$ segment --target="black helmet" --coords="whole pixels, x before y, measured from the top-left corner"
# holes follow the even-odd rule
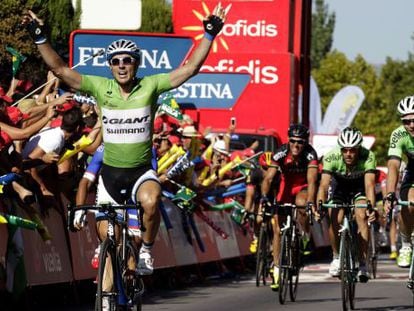
[[[309,139],[309,130],[305,125],[301,124],[292,124],[289,126],[288,133],[288,137],[296,137],[301,138],[307,140]]]

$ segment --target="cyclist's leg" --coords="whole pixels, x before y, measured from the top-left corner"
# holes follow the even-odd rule
[[[149,170],[138,178],[133,188],[132,193],[134,200],[140,202],[144,212],[143,215],[143,224],[145,228],[145,231],[142,236],[142,244],[140,250],[140,257],[138,265],[138,273],[143,274],[151,274],[153,271],[153,260],[151,254],[151,250],[158,232],[161,217],[160,212],[158,207],[161,199],[161,188],[156,174],[154,170]]]
[[[340,272],[339,270],[340,266],[339,257],[339,248],[340,238],[339,234],[340,224],[342,224],[344,213],[343,209],[329,209],[328,212],[329,218],[329,222],[328,233],[332,251],[333,257],[332,261],[329,268],[329,272],[331,276],[338,277]],[[340,203],[345,200],[339,197],[334,197],[333,202]]]
[[[245,194],[244,207],[247,213],[247,215],[254,215],[255,209],[255,195],[256,197],[255,185],[251,184],[247,184]],[[257,243],[258,239],[257,232],[257,228],[256,221],[253,221],[253,229],[252,227],[254,234],[253,239],[250,245],[249,249],[251,253],[256,253],[257,249]]]
[[[359,278],[361,282],[366,282],[370,276],[369,276],[366,265],[367,260],[368,246],[369,235],[368,218],[366,212],[366,208],[355,208],[355,218],[358,228],[358,243],[359,253],[358,251],[359,259],[358,257],[359,265]],[[360,196],[355,198],[354,203],[357,204],[367,204],[366,196]]]
[[[105,240],[107,237],[108,222],[105,218],[105,214],[101,213],[98,213],[95,215],[96,219],[96,228],[98,237],[101,242]],[[107,203],[116,204],[115,200],[112,198],[104,186],[102,176],[100,176],[98,183],[96,200],[97,204],[103,203]],[[111,266],[110,258],[106,259],[105,269],[102,288],[106,292],[110,292],[113,288],[113,278]],[[118,226],[115,229],[115,235],[118,240],[120,235]]]
[[[159,227],[160,223],[160,213],[158,207],[161,197],[161,188],[159,183],[155,181],[151,180],[152,181],[147,181],[141,185],[137,193],[136,199],[140,202],[144,212],[143,218],[144,226],[146,230],[143,234],[143,243],[149,244],[153,243],[158,232]]]
[[[278,286],[279,272],[279,260],[280,252],[281,234],[280,227],[285,219],[279,215],[274,215],[272,221],[271,220],[273,234],[272,249],[273,260],[272,275],[272,283],[270,286],[273,290],[277,290]]]
[[[391,220],[389,228],[389,234],[390,250],[390,254],[389,258],[392,259],[396,259],[398,254],[397,251],[397,227],[396,222],[394,216]]]
[[[340,228],[340,224],[342,223],[344,215],[344,211],[341,209],[331,209],[328,211],[329,219],[329,237],[332,249],[334,256],[339,256],[339,242],[340,238],[338,233]]]
[[[399,230],[402,240],[402,245],[398,259],[398,265],[401,267],[409,267],[411,261],[412,251],[411,235],[413,231],[414,217],[414,207],[402,206],[400,212],[398,219],[399,225]],[[401,194],[401,199],[403,200],[414,201],[414,188],[410,187],[402,187]]]
[[[308,215],[304,209],[297,209],[297,220],[299,224],[300,228],[302,232],[302,241],[301,239],[302,246],[302,250],[304,255],[308,255],[310,252],[309,246],[311,233],[310,230],[309,217]],[[295,205],[298,206],[306,206],[308,193],[306,189],[306,188],[297,193],[295,199]]]

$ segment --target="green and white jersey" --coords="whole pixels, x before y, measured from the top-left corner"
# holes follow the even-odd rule
[[[171,89],[169,74],[159,74],[138,79],[136,85],[127,99],[125,99],[121,96],[119,86],[115,80],[97,76],[86,75],[82,75],[82,79],[80,91],[85,92],[95,97],[101,111],[101,118],[103,129],[103,140],[105,144],[103,163],[112,167],[125,168],[130,168],[142,165],[150,164],[152,155],[151,151],[152,145],[153,121],[157,106],[157,100],[160,94]]]
[[[360,187],[364,182],[364,176],[366,172],[375,173],[376,169],[376,159],[375,154],[371,151],[361,146],[357,163],[351,167],[347,168],[346,164],[343,159],[341,149],[337,147],[326,154],[323,159],[323,173],[327,173],[332,175],[336,180],[340,184],[347,187],[351,188],[356,187]]]
[[[388,152],[388,158],[396,158],[401,160],[403,154],[407,155],[408,161],[407,168],[414,168],[414,138],[409,134],[403,125],[402,125],[393,131],[390,138],[390,142]]]

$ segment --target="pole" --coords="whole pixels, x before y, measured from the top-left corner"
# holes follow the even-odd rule
[[[54,78],[46,82],[20,99],[15,103],[10,106],[15,106],[19,104],[22,101],[38,91],[39,90],[48,84],[52,83],[53,82],[58,78],[56,77],[54,77]],[[81,62],[81,61],[72,67],[70,68],[73,69],[74,69],[84,63],[98,56],[100,56],[104,54],[104,50],[102,49]]]

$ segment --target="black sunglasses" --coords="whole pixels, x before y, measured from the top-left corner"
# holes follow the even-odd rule
[[[299,143],[297,144],[302,145],[306,143],[306,142],[305,140],[301,140],[289,139],[289,142],[293,144],[295,143]]]
[[[414,122],[414,119],[402,119],[402,123],[405,125],[409,125]]]
[[[123,65],[130,65],[134,63],[135,63],[135,59],[131,57],[126,57],[122,58],[113,58],[110,60],[110,64],[113,66],[119,66],[121,63],[121,61]]]

